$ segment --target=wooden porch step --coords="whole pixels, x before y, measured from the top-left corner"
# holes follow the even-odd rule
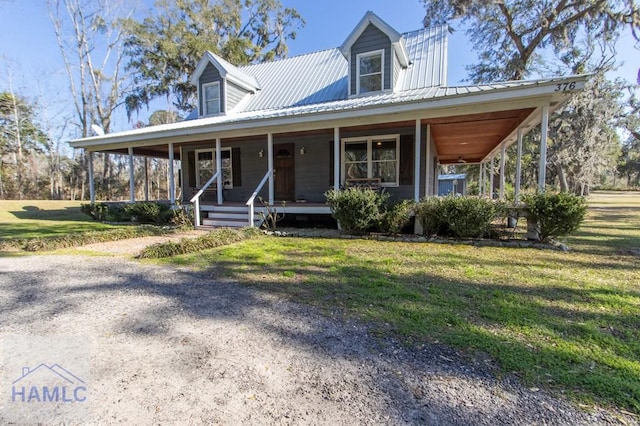
[[[206,226],[217,227],[236,227],[234,228],[247,227],[248,225],[248,220],[245,218],[244,220],[222,219],[212,219],[206,218],[202,220],[202,225]],[[256,227],[260,225],[260,222],[257,220],[253,220]]]

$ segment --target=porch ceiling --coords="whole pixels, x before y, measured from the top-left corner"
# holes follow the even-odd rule
[[[431,135],[435,145],[439,162],[443,164],[472,163],[479,163],[527,118],[535,109],[531,108],[456,116],[427,120],[423,123],[431,125]]]

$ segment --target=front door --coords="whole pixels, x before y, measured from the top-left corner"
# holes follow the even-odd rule
[[[274,144],[274,175],[275,199],[279,201],[295,201],[295,189],[294,144],[288,143],[286,144]]]

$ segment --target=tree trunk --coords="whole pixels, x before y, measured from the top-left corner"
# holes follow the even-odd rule
[[[568,192],[569,188],[568,187],[567,179],[561,164],[557,161],[555,164],[558,177],[560,186],[561,192]]]

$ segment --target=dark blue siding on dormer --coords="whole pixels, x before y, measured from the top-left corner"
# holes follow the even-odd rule
[[[386,90],[391,89],[392,59],[392,55],[391,42],[387,35],[381,31],[375,26],[370,23],[362,33],[356,42],[352,45],[351,50],[350,78],[351,86],[350,95],[357,95],[357,55],[378,50],[384,50],[384,79],[383,88]]]
[[[220,92],[221,112],[225,112],[224,83],[221,76],[219,72],[210,62],[202,73],[199,79],[199,94],[201,97],[198,101],[198,107],[201,115],[203,115],[204,109],[202,102],[203,90],[202,88],[203,84],[210,83],[218,81],[220,84]]]

